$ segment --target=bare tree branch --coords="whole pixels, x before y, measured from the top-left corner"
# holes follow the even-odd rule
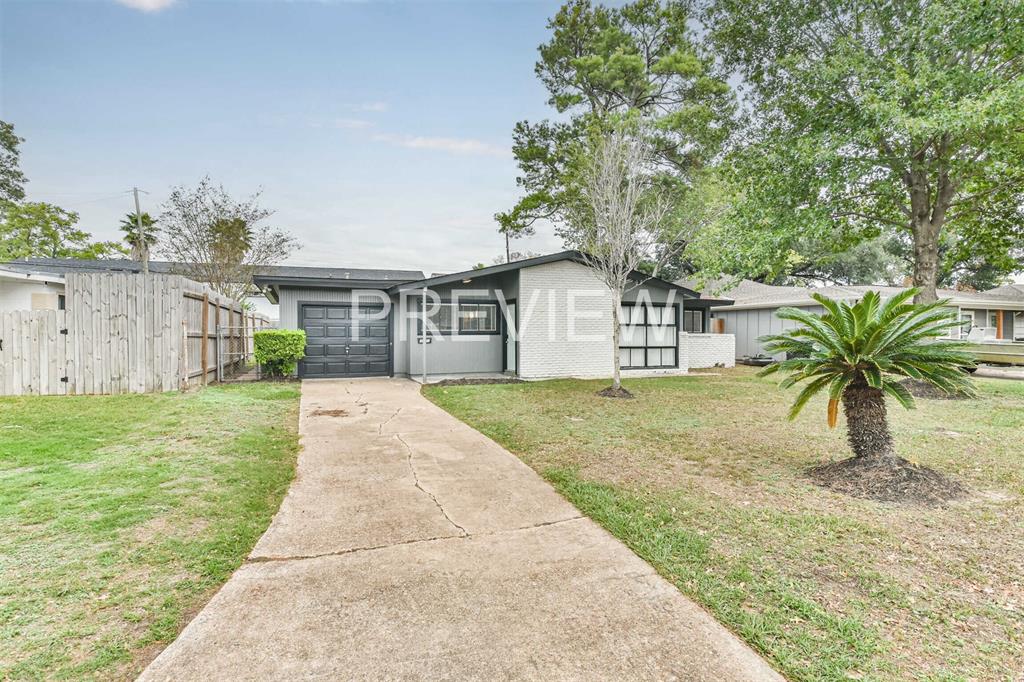
[[[257,268],[281,262],[299,247],[297,240],[285,230],[259,224],[274,213],[258,206],[259,192],[241,201],[232,199],[222,186],[213,184],[209,177],[204,177],[196,188],[174,187],[159,219],[163,229],[163,237],[158,247],[161,254],[169,259],[181,264],[182,274],[208,284],[217,292],[241,302],[252,290],[252,280]]]

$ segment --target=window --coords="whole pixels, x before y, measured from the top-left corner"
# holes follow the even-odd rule
[[[970,311],[961,311],[960,318],[961,323],[960,328],[960,335],[964,337],[969,335],[974,325],[974,314]]]
[[[675,308],[666,306],[623,305],[620,310],[620,366],[626,369],[649,368],[677,367],[678,327]]]
[[[690,333],[703,333],[703,320],[702,311],[698,310],[683,310],[683,331]]]
[[[445,333],[451,333],[453,330],[453,306],[449,303],[441,303],[434,308],[433,312],[428,312],[427,317],[438,332]],[[417,318],[420,329],[422,335],[422,318]],[[428,305],[428,311],[431,309]]]
[[[497,305],[490,303],[456,303],[444,302],[437,305],[428,317],[438,333],[496,334],[498,330],[497,321]],[[422,320],[417,316],[418,326],[422,334]]]
[[[497,331],[496,306],[492,304],[459,304],[459,332],[493,333]]]

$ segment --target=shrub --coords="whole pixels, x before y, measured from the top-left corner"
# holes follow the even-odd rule
[[[279,377],[290,375],[295,372],[297,363],[305,355],[306,336],[304,331],[298,330],[273,329],[254,332],[254,355],[256,360],[270,376]]]

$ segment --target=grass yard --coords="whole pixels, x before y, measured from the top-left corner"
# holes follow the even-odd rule
[[[920,401],[916,412],[889,406],[899,455],[933,467],[969,485],[972,496],[944,507],[903,506],[849,498],[811,485],[801,472],[818,462],[848,457],[843,427],[827,429],[825,398],[812,402],[795,423],[784,417],[795,392],[780,392],[769,379],[758,379],[748,367],[710,375],[626,381],[636,400],[608,400],[594,394],[608,382],[564,380],[524,384],[430,387],[423,390],[431,400],[518,454],[586,514],[605,527],[762,654],[789,679],[1024,680],[1024,382],[978,380],[982,398],[974,401]]]
[[[105,396],[0,398],[0,679],[130,679],[171,640],[239,564],[268,525],[294,473],[297,444],[298,385],[253,383],[215,387],[183,394]]]

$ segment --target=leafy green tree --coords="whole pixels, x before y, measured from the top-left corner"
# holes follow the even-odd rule
[[[869,292],[853,305],[817,294],[811,295],[827,311],[820,316],[801,309],[783,308],[776,313],[779,318],[796,322],[798,326],[780,334],[761,337],[769,354],[786,354],[787,358],[762,370],[761,376],[778,372],[789,374],[779,385],[784,389],[806,381],[788,415],[793,420],[814,396],[825,391],[828,396],[828,425],[836,426],[840,401],[845,412],[848,441],[858,465],[870,467],[877,478],[868,483],[876,487],[873,497],[895,495],[900,491],[890,488],[918,471],[895,454],[884,401],[888,395],[908,409],[916,407],[913,396],[900,380],[909,378],[927,383],[953,394],[974,393],[965,368],[973,367],[973,360],[963,343],[940,339],[960,324],[955,312],[945,307],[947,300],[918,305],[907,302],[919,291],[911,288],[883,302],[877,292]]]
[[[588,212],[580,191],[582,168],[587,164],[588,140],[610,133],[626,119],[642,119],[668,192],[678,192],[719,150],[727,137],[735,103],[731,91],[710,57],[701,50],[690,25],[689,3],[676,1],[640,0],[617,7],[594,6],[587,0],[570,0],[550,21],[551,40],[540,46],[536,72],[550,94],[549,103],[561,115],[558,120],[522,121],[515,126],[513,149],[520,171],[517,183],[525,194],[511,210],[496,215],[500,231],[514,238],[531,234],[537,221],[550,221],[561,227]]]
[[[13,124],[0,120],[0,201],[21,201],[25,195],[23,184],[27,181],[19,167],[20,151],[17,146],[24,140],[15,134]]]
[[[105,258],[124,254],[124,250],[117,242],[92,241],[89,233],[77,228],[78,215],[47,203],[2,201],[0,205],[0,261],[22,258],[82,258],[86,259]]]
[[[711,42],[726,65],[737,70],[747,82],[752,113],[729,167],[739,186],[740,201],[731,215],[734,269],[782,269],[796,240],[842,234],[841,248],[891,232],[905,233],[913,245],[913,282],[920,290],[918,301],[934,301],[940,267],[939,248],[943,234],[951,229],[986,258],[1003,256],[1006,235],[1021,235],[1024,223],[1024,4],[1016,0],[898,0],[882,3],[851,0],[775,0],[753,3],[742,0],[710,0],[704,14]]]
[[[797,240],[788,270],[772,280],[774,284],[805,284],[809,282],[822,282],[839,285],[901,284],[905,276],[904,264],[886,248],[885,238],[877,238],[854,245],[847,249],[836,251],[832,241],[807,239]]]
[[[118,226],[124,234],[123,240],[130,247],[132,260],[141,261],[148,258],[148,253],[157,242],[158,238],[157,234],[159,230],[156,226],[156,220],[146,212],[141,213],[142,232],[139,228],[140,218],[135,212],[127,213]]]
[[[286,259],[299,245],[296,239],[286,231],[262,224],[274,212],[259,206],[259,192],[240,201],[231,197],[224,188],[205,176],[196,187],[174,187],[159,217],[163,232],[157,250],[170,260],[185,264],[182,274],[208,284],[219,293],[240,302],[253,290],[252,279],[257,268],[278,263]]]
[[[939,249],[939,268],[936,281],[939,287],[972,289],[982,291],[1002,285],[1011,280],[1013,274],[1021,270],[1024,259],[1024,234],[1016,237],[1010,232],[1005,232],[998,238],[1001,245],[997,253],[988,253],[973,240],[964,239],[955,231],[949,231],[940,238]],[[905,234],[896,234],[885,241],[885,248],[901,266],[899,271],[904,275],[909,274],[913,259],[913,245]]]

